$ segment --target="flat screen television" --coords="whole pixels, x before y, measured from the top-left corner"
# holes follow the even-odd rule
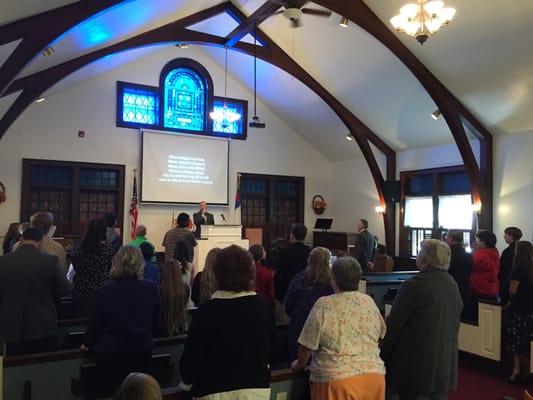
[[[327,230],[331,228],[332,222],[333,221],[332,219],[324,218],[317,218],[315,222],[314,229],[316,229]]]

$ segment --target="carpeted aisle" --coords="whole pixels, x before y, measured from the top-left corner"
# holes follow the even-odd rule
[[[533,382],[530,380],[528,384],[521,385],[517,384],[511,384],[506,381],[506,372],[500,363],[474,356],[464,353],[460,353],[459,362],[459,366],[458,389],[449,394],[449,400],[501,400],[502,396],[509,396],[518,400],[523,400],[523,389],[528,389],[530,393],[533,392]]]

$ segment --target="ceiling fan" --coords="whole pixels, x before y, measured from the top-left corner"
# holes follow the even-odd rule
[[[302,14],[306,14],[324,17],[328,17],[333,13],[328,10],[317,9],[304,7],[303,6],[307,1],[289,0],[269,0],[270,3],[277,4],[285,8],[274,13],[274,15],[278,14],[282,14],[288,19],[292,22],[293,27],[298,27],[302,25],[301,18]]]

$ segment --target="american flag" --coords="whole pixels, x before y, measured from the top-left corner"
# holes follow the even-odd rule
[[[237,186],[235,198],[235,209],[238,209],[241,205],[241,200],[240,183],[240,179],[241,175],[239,172],[237,175]]]
[[[136,168],[133,172],[133,185],[132,196],[129,210],[129,214],[131,218],[131,239],[134,240],[135,238],[135,233],[137,224],[138,214],[138,208],[137,185],[137,180],[136,175],[137,171]]]

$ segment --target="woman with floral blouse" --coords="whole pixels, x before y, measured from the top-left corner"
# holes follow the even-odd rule
[[[313,356],[310,372],[311,392],[311,400],[334,399],[338,400],[359,398],[367,400],[385,400],[385,368],[380,356],[378,341],[385,335],[385,323],[373,299],[365,294],[358,292],[358,286],[362,271],[358,262],[353,257],[341,257],[332,266],[332,284],[335,294],[319,298],[312,309],[299,337],[298,358],[292,362],[291,367],[296,370],[304,368],[312,353]]]

